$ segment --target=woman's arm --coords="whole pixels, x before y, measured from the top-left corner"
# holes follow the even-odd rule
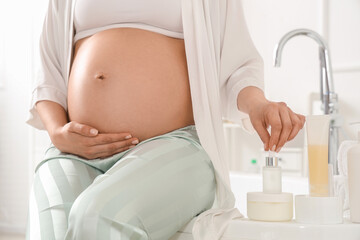
[[[45,127],[48,132],[52,142],[60,151],[78,155],[87,159],[102,158],[110,156],[128,149],[137,138],[128,137],[131,133],[111,133],[99,134],[97,129],[90,126],[75,122],[75,121],[68,122],[67,114],[64,108],[59,104],[52,101],[44,100],[36,103],[36,108]]]
[[[269,150],[279,152],[280,150],[287,141],[291,140],[296,136],[300,129],[302,129],[305,122],[305,118],[303,115],[294,113],[284,102],[272,102],[266,99],[262,90],[256,87],[250,86],[241,90],[238,95],[237,104],[239,110],[248,114],[252,124],[259,135],[264,144],[264,148],[267,152]],[[271,125],[271,137],[267,129],[267,128]]]
[[[70,31],[65,27],[67,22],[67,3],[70,1],[54,0],[49,0],[46,14],[43,23],[42,29],[39,40],[39,65],[36,73],[36,77],[33,88],[29,115],[27,121],[28,124],[40,130],[45,130],[46,128],[43,123],[35,105],[40,101],[45,100],[58,103],[60,105],[66,110],[67,106],[67,86],[65,78],[66,74],[66,68],[64,65],[68,52],[66,47],[65,47],[69,37]]]
[[[63,126],[68,123],[68,119],[67,114],[64,108],[59,104],[55,102],[46,100],[44,100],[36,103],[36,109],[38,112],[40,116],[41,120],[45,127],[52,141],[54,137],[56,130],[57,129]]]

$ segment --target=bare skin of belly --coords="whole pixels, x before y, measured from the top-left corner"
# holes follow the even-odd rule
[[[76,42],[72,62],[68,87],[68,110],[69,120],[89,125],[104,133],[115,133],[128,132],[141,141],[183,127],[194,124],[185,50],[184,40],[170,37],[146,30],[133,28],[116,28],[100,32]]]

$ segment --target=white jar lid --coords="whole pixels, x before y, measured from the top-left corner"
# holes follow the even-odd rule
[[[331,197],[314,197],[307,195],[296,195],[295,198],[295,221],[300,223],[317,224],[338,224],[343,222],[343,207],[342,198],[337,196]]]
[[[291,193],[287,193],[285,192],[273,194],[272,193],[256,192],[248,192],[247,195],[247,201],[254,202],[258,202],[275,203],[282,202],[286,203],[294,201],[293,200],[293,194]]]

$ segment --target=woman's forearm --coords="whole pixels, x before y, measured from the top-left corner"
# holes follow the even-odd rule
[[[36,103],[36,108],[44,125],[50,136],[51,137],[56,129],[60,127],[65,125],[68,121],[68,117],[66,112],[64,108],[59,104],[55,102],[46,100],[43,100]]]
[[[238,95],[237,101],[237,105],[239,110],[248,114],[250,113],[251,109],[255,108],[260,104],[268,103],[269,102],[265,97],[263,91],[256,87],[250,86],[241,90]]]

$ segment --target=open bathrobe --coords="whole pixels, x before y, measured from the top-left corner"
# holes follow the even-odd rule
[[[193,239],[198,240],[219,240],[228,225],[234,219],[243,217],[235,205],[235,198],[230,187],[229,171],[223,126],[223,118],[239,124],[249,131],[254,131],[247,115],[237,109],[237,96],[242,89],[248,86],[253,86],[264,89],[263,74],[263,62],[252,42],[245,21],[241,0],[181,0],[184,38],[194,118],[196,127],[201,144],[211,158],[215,171],[217,185],[215,201],[211,209],[205,211],[198,216],[193,227]],[[29,116],[27,123],[38,129],[45,130],[35,106],[36,101],[47,100],[57,102],[67,110],[67,87],[73,48],[74,27],[73,16],[75,0],[49,0],[49,5],[40,39],[40,56],[41,62],[32,96]]]

